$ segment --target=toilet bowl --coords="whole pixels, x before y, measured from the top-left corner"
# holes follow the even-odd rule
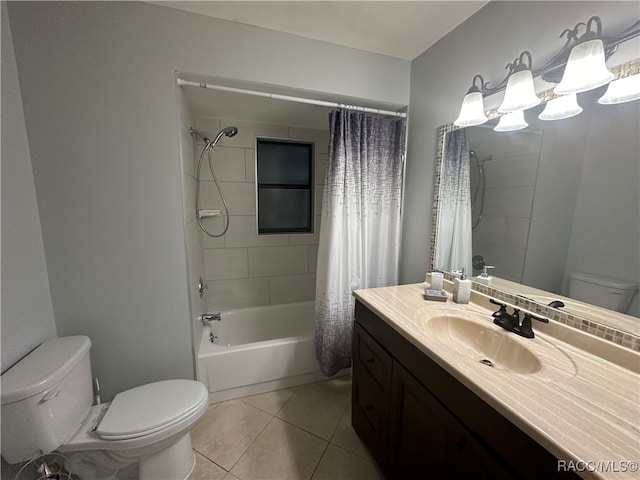
[[[93,391],[89,356],[90,340],[83,336],[49,339],[2,375],[2,455],[9,464],[26,461],[54,450],[61,452],[70,459],[72,473],[84,480],[103,478],[138,478],[144,480],[156,480],[160,478],[187,479],[195,463],[189,430],[206,410],[208,403],[208,391],[199,381],[181,379],[160,381],[133,388],[117,394],[111,403],[92,405]]]

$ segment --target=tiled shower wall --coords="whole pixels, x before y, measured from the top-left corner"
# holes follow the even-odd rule
[[[205,276],[208,287],[206,297],[207,309],[211,311],[313,300],[315,296],[315,278],[322,197],[329,136],[328,131],[268,124],[262,124],[208,117],[197,117],[193,128],[212,139],[222,128],[232,125],[238,126],[238,134],[231,138],[223,137],[213,151],[212,158],[217,178],[228,204],[230,216],[229,231],[223,236],[216,239],[201,233]],[[315,226],[313,234],[272,235],[257,235],[256,207],[255,150],[256,136],[311,141],[315,143],[314,175],[315,193]],[[223,205],[214,183],[205,155],[201,171],[201,209],[223,209]],[[194,218],[196,165],[204,145],[199,138],[195,146],[194,165],[192,172],[185,173],[193,178],[186,192],[188,214]],[[211,233],[221,233],[224,226],[221,216],[202,221]]]

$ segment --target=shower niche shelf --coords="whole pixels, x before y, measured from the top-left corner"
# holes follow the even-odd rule
[[[221,216],[223,212],[219,209],[203,209],[198,211],[198,215],[200,219],[206,218],[217,217]]]

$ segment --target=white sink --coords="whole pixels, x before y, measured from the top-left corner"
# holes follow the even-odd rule
[[[477,359],[480,364],[502,370],[520,374],[530,374],[538,372],[542,367],[539,358],[526,347],[514,339],[511,334],[487,322],[480,322],[452,313],[437,316],[425,319],[423,325],[428,333],[442,343],[461,354],[473,359]]]

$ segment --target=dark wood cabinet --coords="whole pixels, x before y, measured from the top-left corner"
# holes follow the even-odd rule
[[[501,479],[578,478],[574,473],[559,472],[557,459],[439,366],[361,303],[357,302],[353,341],[353,383],[352,422],[354,428],[388,477],[392,479]]]
[[[352,410],[352,422],[361,436],[366,438],[366,444],[376,459],[383,459],[386,454],[386,445],[388,437],[390,401],[391,395],[391,378],[392,360],[389,354],[361,328],[357,328],[354,332],[353,355]]]

